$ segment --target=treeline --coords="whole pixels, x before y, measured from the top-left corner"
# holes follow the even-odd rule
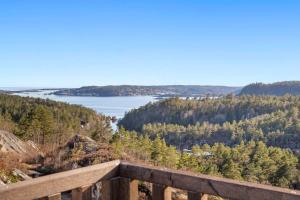
[[[21,138],[27,140],[32,140],[37,143],[42,144],[62,144],[71,136],[77,133],[89,135],[98,140],[108,140],[111,136],[110,118],[98,114],[93,110],[80,106],[47,100],[25,97],[14,96],[12,95],[0,94],[0,129],[6,130],[12,132]]]
[[[225,97],[216,99],[209,98],[198,100],[188,100],[177,98],[172,98],[154,103],[150,103],[140,108],[133,110],[126,114],[124,118],[119,122],[119,126],[123,126],[126,130],[132,130],[141,131],[145,124],[154,123],[176,124],[184,126],[193,125],[200,123],[208,122],[214,124],[222,124],[226,122],[230,123],[253,118],[265,114],[269,114],[278,111],[290,110],[293,107],[300,107],[300,97],[286,96],[281,97],[261,96],[244,96],[238,97],[230,95]]]
[[[119,132],[114,135],[113,144],[116,153],[119,157],[123,157],[135,158],[156,165],[192,171],[200,173],[240,180],[267,184],[271,184],[276,186],[300,189],[300,175],[298,167],[299,163],[297,158],[291,151],[273,147],[268,147],[262,142],[256,142],[252,141],[248,143],[241,143],[231,148],[219,143],[210,146],[206,144],[201,146],[197,145],[193,146],[191,151],[182,153],[172,146],[168,146],[164,140],[157,137],[152,141],[147,135],[140,135],[135,132],[126,131],[121,128]]]
[[[179,153],[175,147],[169,146],[163,140],[158,137],[152,140],[147,136],[139,135],[134,131],[130,132],[122,128],[120,128],[118,132],[113,135],[112,144],[114,148],[117,157],[124,159],[132,160],[132,159],[149,162],[156,165],[163,166],[170,168],[176,168],[179,160]]]
[[[300,122],[299,107],[293,107],[288,110],[282,111],[277,111],[270,114],[265,114],[260,116],[245,120],[229,122],[226,122],[222,124],[214,124],[206,122],[193,125],[184,126],[175,124],[164,124],[160,123],[144,125],[141,134],[148,135],[152,138],[159,136],[165,139],[167,143],[175,146],[180,149],[189,148],[194,145],[199,144],[206,144],[222,143],[231,146],[238,144],[243,141],[245,142],[252,141],[263,141],[269,146],[275,146],[283,148],[289,148],[295,150],[300,149]]]
[[[246,86],[241,90],[240,95],[267,95],[282,96],[287,94],[294,95],[300,95],[300,81],[286,81],[284,82],[278,82],[270,84],[256,83]]]
[[[187,85],[173,85],[151,86],[127,85],[117,85],[115,86],[88,86],[79,88],[71,89],[63,89],[53,93],[56,95],[79,96],[98,96],[102,97],[113,96],[146,96],[150,95],[155,96],[200,96],[212,95],[216,96],[229,94],[232,93],[237,93],[241,89],[238,87],[216,86]]]

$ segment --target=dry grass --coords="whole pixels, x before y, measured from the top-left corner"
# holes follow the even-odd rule
[[[0,153],[0,168],[1,170],[10,171],[16,168],[20,169],[24,169],[24,165],[21,163],[21,159],[18,155],[11,153]]]
[[[21,163],[21,159],[18,155],[10,153],[4,153],[0,152],[0,180],[1,180],[5,183],[10,184],[8,183],[13,183],[19,181],[19,178],[12,174],[15,169],[19,169],[23,171],[26,171],[26,167],[25,165]]]

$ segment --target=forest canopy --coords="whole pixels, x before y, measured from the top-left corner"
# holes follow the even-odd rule
[[[241,90],[240,95],[265,95],[282,96],[287,94],[294,95],[300,95],[300,81],[286,81],[284,82],[278,82],[270,84],[257,83],[249,84],[251,85],[246,86]]]
[[[112,132],[110,124],[110,118],[99,114],[92,110],[81,106],[48,100],[34,98],[14,96],[15,95],[0,94],[0,129],[12,132],[16,135],[25,140],[32,140],[39,144],[62,144],[73,135],[80,133],[93,136],[99,139],[108,140],[111,136]]]
[[[167,143],[175,146],[179,149],[190,148],[194,145],[221,143],[231,146],[238,144],[242,141],[247,142],[252,141],[261,141],[265,143],[269,146],[274,146],[296,150],[300,149],[300,117],[299,113],[300,103],[300,97],[294,96],[285,96],[281,97],[269,96],[233,96],[231,95],[226,97],[217,99],[212,99],[208,98],[200,100],[187,100],[178,98],[174,98],[152,103],[140,108],[131,111],[119,122],[119,126],[121,126],[128,130],[134,130],[144,135],[154,138],[157,136],[164,138]]]
[[[295,188],[300,189],[300,175],[298,158],[289,150],[273,147],[268,147],[262,142],[256,142],[252,141],[247,143],[242,142],[234,147],[229,147],[220,143],[216,143],[212,145],[194,145],[189,152],[183,152],[179,151],[173,146],[167,145],[166,141],[158,137],[151,139],[146,135],[140,135],[133,131],[127,131],[122,128],[113,137],[113,144],[116,155],[121,158],[136,159],[136,161],[143,161],[154,165],[190,171],[233,179],[242,180],[259,183],[269,184],[282,187]]]

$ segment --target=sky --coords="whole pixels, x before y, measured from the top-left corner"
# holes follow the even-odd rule
[[[18,0],[2,0],[0,6],[0,87],[77,87],[91,85],[118,85],[122,84],[151,85],[181,84],[242,86],[255,82],[263,82],[268,83],[287,80],[300,80],[300,1],[284,0],[177,0],[96,0]]]

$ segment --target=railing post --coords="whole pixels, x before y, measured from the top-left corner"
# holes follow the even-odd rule
[[[152,199],[155,200],[170,200],[172,199],[172,195],[171,188],[163,185],[156,184],[152,184]]]
[[[85,186],[72,190],[72,200],[90,200],[92,198],[92,194],[91,185],[86,185],[88,186]]]
[[[104,200],[112,200],[112,189],[111,184],[112,186],[112,181],[110,180],[105,180],[101,182],[100,196],[101,198],[99,199]]]
[[[192,192],[188,191],[188,200],[208,200],[208,196],[207,194],[203,194],[196,192]]]
[[[106,186],[102,189],[104,190],[108,190],[106,192],[106,196],[104,196],[103,200],[118,200],[119,198],[119,194],[120,182],[119,178],[114,178],[109,181],[105,183],[107,184],[103,186]]]
[[[121,200],[119,199],[126,200],[138,200],[138,181],[136,180],[131,180],[127,178],[115,178],[108,181],[103,181],[102,184],[101,192],[102,196],[102,200]]]
[[[136,180],[131,180],[127,178],[120,178],[119,181],[119,194],[121,198],[119,199],[130,200],[138,200],[138,181]]]

